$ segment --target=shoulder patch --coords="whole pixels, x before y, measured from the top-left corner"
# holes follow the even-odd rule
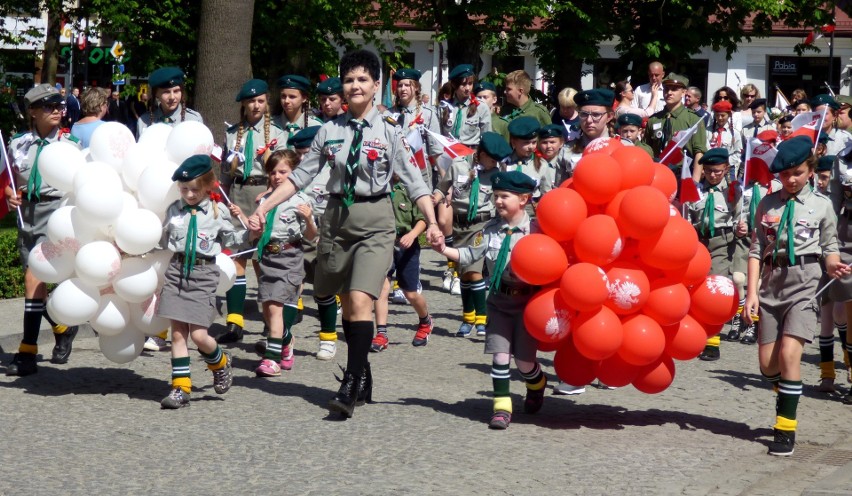
[[[484,236],[482,232],[483,231],[479,231],[476,235],[473,242],[473,246],[477,248],[481,246],[484,240]]]
[[[395,126],[400,126],[400,123],[389,115],[384,115],[383,118],[384,121],[392,126],[397,127]]]
[[[61,137],[63,139],[67,139],[67,140],[75,143],[79,143],[81,141],[77,137],[71,134],[63,133]]]

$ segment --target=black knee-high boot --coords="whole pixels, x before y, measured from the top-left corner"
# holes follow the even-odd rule
[[[356,404],[361,400],[365,402],[371,400],[372,378],[368,370],[368,357],[370,345],[372,338],[374,325],[372,321],[355,321],[348,324],[349,331],[347,338],[348,351],[347,364],[341,384],[337,394],[330,400],[328,408],[332,412],[337,412],[349,419],[353,414]]]

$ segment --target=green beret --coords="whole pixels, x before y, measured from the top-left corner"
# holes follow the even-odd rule
[[[179,67],[164,67],[156,70],[151,73],[148,79],[149,86],[152,88],[162,88],[166,89],[181,85],[184,83],[185,74]]]
[[[547,138],[556,137],[563,138],[565,129],[563,126],[555,124],[548,124],[548,125],[541,127],[538,132],[538,137],[544,139],[542,138]]]
[[[729,157],[729,153],[727,149],[723,148],[711,148],[703,155],[699,161],[699,164],[704,165],[710,165],[727,164]]]
[[[852,96],[840,95],[836,95],[835,98],[836,102],[842,107],[843,106],[852,107]]]
[[[60,103],[65,101],[65,100],[54,86],[47,84],[40,84],[26,92],[24,97],[27,107],[37,107],[45,104]]]
[[[450,72],[448,77],[449,79],[466,78],[474,75],[474,69],[473,65],[469,64],[462,64],[453,68]]]
[[[541,125],[535,117],[524,116],[513,119],[508,125],[508,131],[511,137],[523,139],[532,139],[536,137]]]
[[[820,172],[831,171],[836,157],[835,155],[826,155],[819,158],[817,166],[815,171]]]
[[[480,92],[486,90],[496,92],[497,91],[496,87],[492,82],[488,81],[479,81],[474,85],[473,90],[474,94],[478,94]]]
[[[536,187],[536,182],[534,179],[520,171],[511,171],[507,172],[497,172],[492,177],[491,182],[493,191],[507,191],[517,193],[533,193]]]
[[[284,75],[277,80],[278,89],[296,89],[307,93],[310,89],[310,81],[305,77],[297,75]]]
[[[239,102],[243,100],[253,98],[260,95],[265,95],[268,90],[268,85],[265,81],[258,79],[253,79],[244,83],[236,97],[236,101]]]
[[[810,137],[804,136],[795,136],[784,141],[777,146],[777,153],[770,167],[771,173],[777,173],[798,166],[807,160],[811,155],[814,144]]]
[[[820,94],[813,97],[810,103],[811,106],[814,110],[818,107],[822,105],[827,105],[835,110],[839,110],[840,106],[835,99],[835,98],[828,94]]]
[[[481,134],[480,145],[480,150],[484,151],[489,156],[495,160],[500,161],[511,155],[513,151],[512,149],[503,136],[495,132],[486,132]]]
[[[288,145],[293,147],[294,149],[309,148],[321,126],[312,126],[300,130],[288,140]]]
[[[603,106],[608,108],[612,107],[614,100],[614,94],[610,89],[596,89],[581,91],[574,96],[574,102],[578,108],[585,106]]]
[[[689,86],[689,79],[685,76],[671,72],[663,79],[662,84],[664,86],[681,86],[685,88]]]
[[[412,68],[403,68],[394,72],[393,77],[394,81],[399,81],[405,79],[409,79],[419,81],[422,75],[422,74],[419,70]]]
[[[819,137],[818,138],[818,143],[825,145],[827,145],[829,141],[833,141],[833,139],[826,133],[820,133]]]
[[[175,181],[185,182],[190,181],[212,170],[211,161],[209,155],[193,155],[186,159],[174,172],[172,176],[172,180]]]
[[[642,117],[636,114],[630,113],[624,113],[618,117],[617,121],[618,127],[622,126],[631,125],[641,128],[642,126]]]
[[[761,106],[766,107],[767,101],[766,99],[762,98],[758,98],[753,101],[748,107],[750,110],[754,110]]]
[[[317,85],[317,93],[321,95],[326,95],[341,94],[341,96],[343,92],[342,85],[340,78],[336,77],[333,77],[321,82]]]

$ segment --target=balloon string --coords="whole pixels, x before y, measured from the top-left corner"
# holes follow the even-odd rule
[[[256,251],[257,249],[258,248],[254,248],[252,249],[246,250],[241,252],[229,255],[230,258],[236,258],[242,255],[248,254]]]

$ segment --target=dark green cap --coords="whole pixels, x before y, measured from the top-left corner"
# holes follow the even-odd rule
[[[320,82],[317,86],[317,93],[321,95],[326,95],[341,94],[341,96],[343,92],[342,85],[340,78],[336,77],[332,77]]]
[[[761,106],[766,107],[767,101],[766,99],[762,98],[758,98],[753,101],[748,107],[750,110],[754,110]]]
[[[188,182],[212,170],[211,160],[208,155],[199,155],[201,154],[191,156],[185,160],[183,162],[175,171],[172,176],[172,181]]]
[[[819,137],[818,138],[818,143],[825,145],[827,145],[829,141],[833,141],[827,133],[820,133]]]
[[[642,126],[642,119],[639,115],[631,113],[624,113],[618,117],[617,121],[618,127],[622,126],[631,125],[641,128]]]
[[[831,171],[836,157],[835,155],[826,155],[819,158],[817,166],[815,171],[820,172]]]
[[[685,76],[671,72],[663,79],[662,84],[664,86],[681,86],[685,88],[689,86],[689,79]]]
[[[151,73],[148,79],[149,86],[152,88],[170,88],[184,84],[185,73],[180,68],[176,67],[164,67],[156,70]]]
[[[727,149],[723,148],[711,148],[703,155],[699,161],[699,164],[704,165],[710,165],[727,164],[729,157],[729,153]]]
[[[511,155],[513,151],[512,149],[503,136],[495,132],[486,132],[481,134],[480,145],[480,149],[495,160],[500,161]]]
[[[612,107],[614,100],[614,93],[608,89],[599,88],[599,89],[586,90],[578,93],[574,96],[574,102],[578,108],[585,106],[603,106],[608,108]]]
[[[399,81],[405,79],[409,79],[419,81],[422,75],[422,74],[419,70],[412,68],[403,68],[394,72],[393,77],[394,81]]]
[[[527,116],[523,116],[513,119],[508,125],[508,130],[511,137],[523,139],[532,139],[536,137],[540,127],[539,121],[536,118]]]
[[[835,98],[836,102],[842,107],[844,106],[848,107],[852,107],[852,96],[840,95],[836,95]]]
[[[307,93],[310,89],[310,81],[305,77],[298,75],[284,75],[277,80],[278,89],[296,89]]]
[[[479,81],[474,85],[473,90],[474,94],[478,94],[479,92],[487,90],[492,91],[496,93],[496,86],[492,82],[488,81]]]
[[[299,131],[290,138],[287,144],[295,149],[309,148],[311,145],[317,133],[321,126],[310,126]]]
[[[517,193],[533,193],[536,187],[536,181],[529,176],[519,171],[511,171],[507,172],[498,172],[493,175],[491,182],[493,190],[507,191]]]
[[[267,93],[268,89],[268,85],[265,81],[258,79],[253,79],[244,83],[236,97],[236,101],[239,102],[243,100],[253,98]]]
[[[820,94],[813,97],[810,103],[812,108],[815,110],[818,107],[822,105],[827,105],[831,108],[835,110],[839,110],[840,106],[835,99],[835,98],[828,94]]]
[[[814,144],[810,137],[806,136],[795,136],[784,141],[777,146],[777,153],[770,167],[771,173],[777,173],[798,166],[807,160],[811,155]]]
[[[451,79],[462,78],[466,78],[474,75],[474,69],[473,65],[469,64],[462,64],[453,68],[450,72],[448,78]]]
[[[556,137],[563,138],[565,129],[563,126],[555,124],[549,124],[545,126],[540,128],[538,132],[538,138],[547,138]]]

